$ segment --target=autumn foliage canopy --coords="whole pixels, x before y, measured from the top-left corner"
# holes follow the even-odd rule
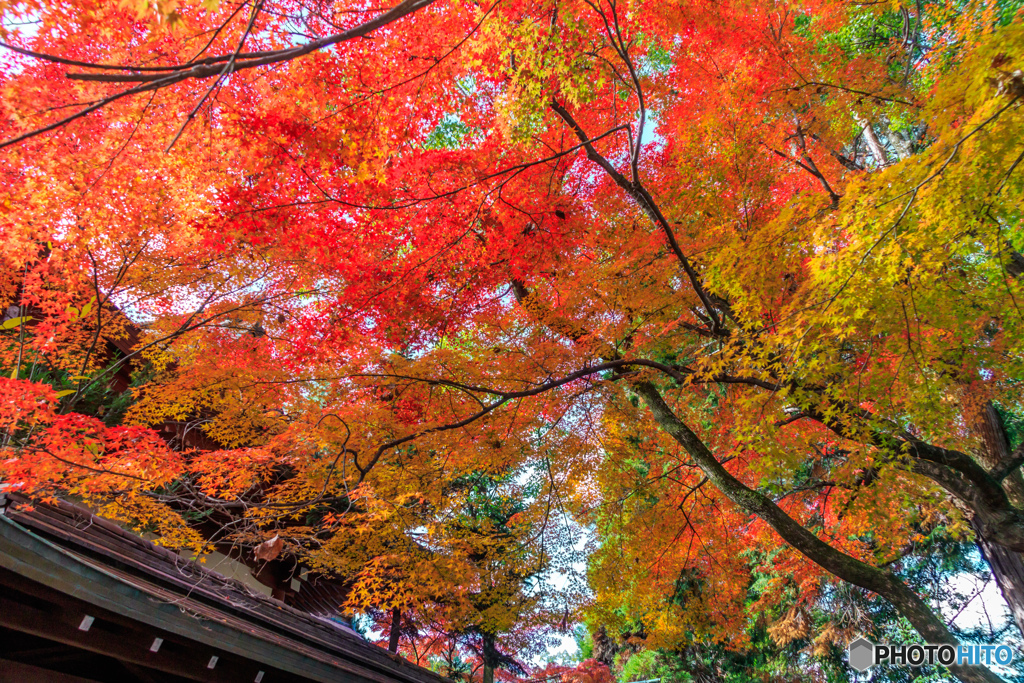
[[[927,600],[897,574],[907,553],[928,553],[935,531],[1019,563],[1024,546],[1024,481],[1007,422],[1020,405],[1024,333],[1024,169],[1024,27],[1014,5],[978,0],[927,3],[758,0],[406,0],[392,7],[345,0],[0,0],[0,175],[0,429],[0,482],[37,499],[72,496],[182,548],[229,542],[252,548],[275,535],[307,568],[347,580],[349,608],[414,612],[421,626],[406,655],[424,662],[464,635],[486,667],[514,671],[547,633],[587,616],[632,628],[649,647],[747,646],[749,621],[768,614],[783,642],[794,627],[822,654],[867,628],[849,609],[809,631],[798,616],[845,585],[884,599],[930,643],[954,638]],[[995,680],[985,668],[953,669],[962,680]],[[214,539],[199,526],[203,519],[231,520]],[[167,424],[194,437],[166,439]]]

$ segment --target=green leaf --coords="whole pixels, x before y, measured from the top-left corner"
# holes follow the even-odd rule
[[[58,398],[62,398],[69,395],[73,394],[77,391],[74,389],[70,389],[66,390],[57,391],[56,396]]]

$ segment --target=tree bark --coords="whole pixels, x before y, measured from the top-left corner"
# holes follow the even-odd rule
[[[1021,633],[1024,634],[1024,558],[1020,553],[987,541],[985,537],[975,528],[976,543],[984,559],[988,563],[997,584],[1010,609],[1013,619]]]
[[[483,632],[483,645],[482,650],[483,668],[482,683],[493,683],[494,679],[494,669],[497,658],[497,651],[494,634]]]
[[[735,504],[748,513],[758,516],[766,522],[788,543],[808,558],[840,579],[880,595],[894,605],[900,614],[906,618],[929,644],[959,644],[942,620],[938,618],[919,596],[894,575],[860,561],[837,550],[823,541],[792,518],[765,495],[748,487],[726,470],[694,432],[676,416],[653,384],[643,381],[635,385],[634,389],[651,411],[657,423],[681,445],[713,484]],[[952,665],[948,669],[964,683],[997,683],[1002,680],[987,668]]]
[[[998,586],[1010,609],[1012,617],[1020,632],[1024,635],[1024,555],[1017,551],[992,542],[987,536],[983,527],[976,518],[971,520],[978,548],[991,570]],[[984,465],[991,471],[997,470],[1010,461],[1013,456],[1002,419],[990,400],[985,405],[976,417],[972,426],[984,443],[984,451],[980,454]],[[1018,468],[1001,482],[1011,502],[1019,508],[1024,501],[1024,481],[1021,477],[1021,473]]]
[[[401,615],[401,610],[397,607],[392,608],[392,616],[390,630],[390,634],[388,650],[393,653],[397,653],[397,651],[400,639]]]
[[[1007,272],[1014,277],[1018,277],[1024,273],[1024,256],[1018,252],[1009,245],[1008,248],[1008,261],[1005,267]]]
[[[593,637],[593,658],[611,668],[614,666],[614,659],[619,649],[617,644],[607,633],[605,626],[601,625]]]
[[[992,402],[988,401],[975,418],[973,429],[981,438],[984,444],[984,451],[981,453],[983,464],[989,471],[998,471],[1013,459],[1014,455],[1011,451],[1003,421]],[[1011,503],[1017,507],[1024,507],[1024,478],[1019,467],[1006,476],[1001,483]]]
[[[864,138],[879,168],[887,166],[889,162],[886,152],[871,123],[866,117],[856,117],[857,123],[864,127],[863,134]]]
[[[901,133],[893,130],[886,121],[883,129],[886,136],[892,145],[898,156],[899,160],[904,160],[912,156],[912,152],[911,145],[908,139],[904,137]]]

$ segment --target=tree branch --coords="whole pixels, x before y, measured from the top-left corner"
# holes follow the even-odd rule
[[[746,486],[722,466],[703,442],[671,410],[653,384],[644,381],[633,388],[647,405],[657,423],[681,445],[710,480],[735,504],[749,514],[757,515],[767,523],[788,543],[809,559],[843,580],[878,594],[894,605],[911,623],[928,643],[958,644],[955,637],[919,596],[895,576],[843,553],[823,541],[791,517],[768,497]],[[995,683],[1002,680],[989,670],[979,667],[952,665],[949,669],[964,683]]]
[[[712,321],[711,333],[719,337],[724,331],[711,296],[706,290],[699,275],[683,252],[668,221],[661,212],[653,198],[638,181],[629,181],[589,142],[590,138],[567,109],[552,98],[551,108],[572,130],[583,145],[589,159],[600,166],[612,180],[632,198],[648,216],[656,226],[662,229],[669,243],[670,247],[682,266],[694,290],[700,299]],[[728,306],[719,300],[719,304],[728,314]]]

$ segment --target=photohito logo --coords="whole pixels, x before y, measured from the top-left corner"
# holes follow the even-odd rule
[[[863,637],[849,643],[849,665],[860,673],[878,664],[887,663],[917,667],[925,665],[941,664],[947,666],[954,664],[963,665],[1009,665],[1014,657],[1014,651],[1008,644],[990,645],[964,644],[957,646],[946,644],[875,644]]]

